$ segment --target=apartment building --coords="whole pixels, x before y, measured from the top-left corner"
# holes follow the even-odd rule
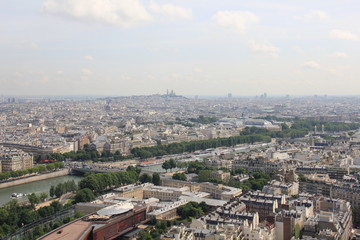
[[[20,170],[28,169],[33,167],[33,156],[20,150],[8,150],[7,148],[7,150],[0,152],[1,170],[3,172],[15,171]]]

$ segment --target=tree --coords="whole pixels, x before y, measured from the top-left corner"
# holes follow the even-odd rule
[[[100,189],[98,181],[96,177],[96,174],[91,174],[87,176],[80,181],[79,186],[82,189],[87,188],[96,191]]]
[[[27,196],[30,203],[33,209],[34,207],[35,209],[35,205],[39,203],[40,203],[40,199],[35,193],[31,193],[31,194]]]
[[[9,214],[9,212],[4,208],[0,208],[0,222],[2,223],[8,218]]]
[[[204,214],[204,212],[202,208],[198,203],[194,202],[190,202],[177,208],[177,213],[182,219],[186,219],[187,218],[192,217],[196,218]]]
[[[44,232],[40,225],[36,225],[34,229],[33,230],[34,239],[36,239],[42,236],[43,234],[44,236]]]
[[[214,171],[212,170],[200,170],[198,174],[199,183],[200,182],[214,182],[216,183],[220,181],[220,179],[216,178],[214,175]]]
[[[141,183],[152,182],[152,177],[146,173],[144,173],[140,175],[139,180]]]
[[[50,206],[46,206],[44,207],[43,207],[37,210],[37,211],[41,217],[45,217],[53,215],[55,212],[55,211],[54,207]]]
[[[162,168],[166,170],[167,173],[167,170],[171,168],[171,165],[169,161],[165,161],[162,165]]]
[[[183,181],[187,181],[187,178],[185,173],[175,173],[172,177],[172,179],[180,180]]]
[[[155,171],[152,176],[152,183],[155,185],[160,185],[160,177],[159,173],[155,173]]]
[[[139,233],[138,238],[140,240],[153,240],[152,236],[150,234],[147,230],[143,230]]]
[[[49,194],[50,192],[50,197],[52,197],[52,199],[55,195],[55,187],[52,185],[50,188]]]
[[[54,201],[49,205],[54,208],[55,212],[59,211],[63,209],[63,205],[58,201]]]
[[[44,192],[42,192],[41,194],[40,192],[39,198],[41,202],[44,202],[48,196],[48,194]]]
[[[176,168],[176,161],[175,160],[171,158],[169,161],[171,171],[173,168]]]
[[[64,184],[61,183],[57,185],[55,189],[54,193],[57,198],[60,198],[65,192]]]
[[[133,165],[130,165],[128,166],[126,171],[129,172],[137,172],[135,173],[140,174],[141,170],[140,168],[132,166]]]
[[[85,189],[78,190],[75,196],[75,201],[76,203],[83,202],[89,202],[95,200],[95,197],[92,191],[88,188],[83,188]]]

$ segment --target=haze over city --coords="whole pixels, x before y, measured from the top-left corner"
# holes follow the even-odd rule
[[[304,1],[253,1],[173,0],[169,1],[155,0],[56,0],[8,1],[0,2],[0,62],[1,86],[0,95],[145,95],[164,92],[168,89],[174,89],[178,95],[225,95],[230,92],[235,96],[259,95],[265,92],[269,95],[352,95],[357,94],[360,86],[358,64],[360,55],[359,46],[360,35],[358,10],[360,3],[354,0]]]

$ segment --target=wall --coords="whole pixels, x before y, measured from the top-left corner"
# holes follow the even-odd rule
[[[12,181],[1,183],[0,184],[0,189],[14,186],[23,184],[42,180],[50,178],[58,177],[62,176],[67,175],[71,172],[70,171],[69,169],[64,169],[58,171],[44,174],[28,177]]]

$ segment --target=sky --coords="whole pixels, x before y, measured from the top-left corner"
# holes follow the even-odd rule
[[[101,95],[118,96],[163,94],[172,89],[179,95],[224,96],[231,92],[233,96],[255,96],[266,92],[268,96],[277,95],[358,95],[360,87],[360,13],[360,1],[352,0],[216,0],[0,0],[0,95]]]

